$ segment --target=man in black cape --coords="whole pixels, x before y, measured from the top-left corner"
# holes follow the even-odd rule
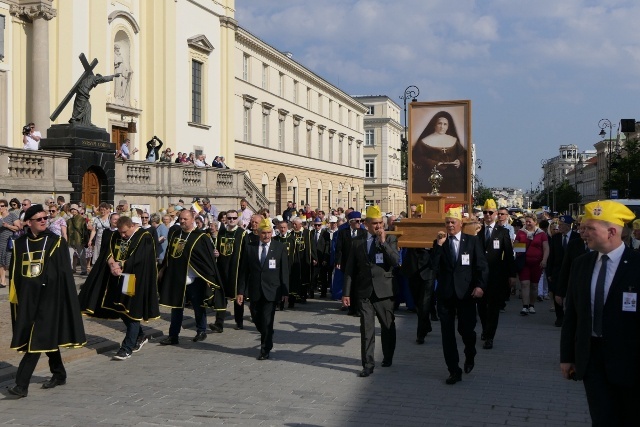
[[[125,360],[140,349],[148,340],[141,329],[140,322],[158,318],[159,314],[155,241],[150,232],[135,225],[130,217],[122,216],[117,221],[117,231],[108,233],[106,244],[81,290],[79,297],[82,312],[88,316],[105,319],[122,319],[128,329],[120,348],[114,357],[115,360]]]
[[[294,308],[296,300],[306,304],[308,291],[311,281],[312,260],[316,258],[312,251],[313,251],[310,239],[310,230],[303,227],[301,219],[297,217],[292,220],[293,230],[290,232],[295,243],[293,254],[294,259],[293,263],[290,267],[290,275],[289,308]]]
[[[244,305],[239,305],[236,300],[238,276],[241,256],[244,246],[245,230],[238,226],[238,212],[234,210],[230,210],[226,212],[227,224],[219,230],[216,242],[217,257],[216,262],[224,290],[224,294],[227,300],[233,300],[234,304],[234,318],[237,329],[243,329],[243,323]],[[225,310],[216,311],[216,322],[209,325],[210,329],[214,332],[219,333],[223,332],[224,324],[224,320],[226,313],[226,301],[225,304]]]
[[[171,308],[171,322],[169,330],[169,336],[160,342],[161,345],[176,345],[179,341],[178,337],[181,330],[185,300],[190,301],[194,310],[194,316],[196,321],[197,333],[192,340],[196,342],[206,339],[206,306],[213,306],[215,310],[226,310],[226,305],[219,275],[214,259],[214,249],[211,239],[202,231],[195,227],[194,213],[188,210],[181,210],[179,217],[180,228],[170,230],[167,251],[160,271],[159,286],[160,304]]]
[[[49,366],[53,375],[51,379],[43,384],[42,388],[49,389],[66,383],[66,374],[59,347],[81,347],[86,343],[86,339],[75,286],[72,274],[68,248],[64,240],[47,229],[47,214],[41,205],[33,205],[25,211],[24,221],[29,225],[28,233],[15,240],[10,269],[10,287],[9,296],[13,334],[11,348],[25,353],[19,365],[16,377],[16,385],[8,389],[11,394],[21,397],[27,397],[29,383],[41,354],[45,352],[49,359]]]

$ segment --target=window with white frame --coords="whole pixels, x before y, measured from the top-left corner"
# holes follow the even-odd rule
[[[333,146],[334,144],[334,134],[332,131],[329,135],[328,156],[329,158],[327,159],[331,162],[335,161],[334,160],[333,156],[334,150]]]
[[[306,150],[306,154],[308,157],[312,157],[312,129],[311,127],[307,127],[307,133]]]
[[[243,54],[243,70],[242,72],[243,80],[248,81],[249,81],[250,65],[250,59],[249,55],[245,54]]]
[[[375,160],[373,159],[365,159],[365,178],[375,178]]]
[[[293,102],[297,104],[298,102],[298,82],[294,80],[293,83]]]
[[[344,142],[343,138],[339,138],[338,147],[338,162],[339,164],[343,164],[343,146]]]
[[[251,122],[251,108],[245,105],[243,111],[243,141],[248,143],[251,142],[250,140],[251,134],[250,136]]]
[[[268,86],[269,80],[269,67],[267,64],[263,64],[262,71],[262,87],[263,89],[268,90],[269,84]]]
[[[373,129],[366,129],[365,132],[365,145],[368,146],[374,146],[375,144],[374,136],[375,130]]]
[[[361,157],[361,153],[360,148],[361,150],[361,144],[359,143],[357,143],[356,148],[356,166],[359,170],[361,167],[361,160],[360,162]]]
[[[298,123],[294,122],[293,133],[293,148],[294,154],[299,154],[299,121]]]
[[[202,95],[203,91],[202,84],[202,73],[203,63],[192,59],[192,123],[202,123]]]
[[[285,77],[283,73],[281,71],[279,74],[279,95],[280,97],[284,97],[285,87]]]
[[[374,115],[375,110],[375,106],[371,105],[369,105],[367,110],[365,114],[366,115]]]
[[[269,145],[269,115],[268,110],[267,112],[263,112],[262,119],[262,138],[263,146],[268,147]]]
[[[352,149],[352,143],[350,140],[347,148],[348,150],[348,166],[351,167],[353,163],[352,160],[353,155],[352,154],[353,150]]]
[[[319,129],[318,134],[318,159],[322,160],[323,158],[323,130],[321,129]]]
[[[285,126],[285,122],[284,117],[280,117],[282,118],[279,118],[278,127],[278,148],[280,151],[284,151],[284,140]]]

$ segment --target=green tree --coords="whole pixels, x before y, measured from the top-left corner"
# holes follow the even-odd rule
[[[619,198],[640,198],[640,162],[640,141],[636,138],[628,138],[625,143],[623,148],[612,153],[611,158],[611,169],[610,178],[604,182],[603,188],[608,196],[612,188],[618,190]]]
[[[494,197],[492,192],[489,188],[485,187],[481,184],[477,185],[473,199],[474,201],[474,206],[483,205],[487,199],[495,198]]]
[[[532,210],[544,206],[548,206],[550,210],[554,210],[557,212],[568,212],[571,204],[580,203],[582,199],[581,194],[576,190],[574,186],[570,185],[568,181],[565,180],[555,187],[551,187],[546,190],[539,193],[534,197],[532,205]],[[554,207],[554,197],[555,199],[555,210]]]

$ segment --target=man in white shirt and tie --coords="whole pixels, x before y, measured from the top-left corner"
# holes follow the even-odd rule
[[[560,366],[563,377],[567,379],[583,380],[593,426],[625,426],[638,425],[637,405],[640,400],[640,313],[637,306],[640,287],[640,254],[625,246],[621,236],[624,225],[635,218],[635,214],[622,204],[611,199],[585,204],[585,213],[581,222],[583,237],[591,251],[575,259],[572,264],[569,279],[564,320],[562,327],[560,355]]]

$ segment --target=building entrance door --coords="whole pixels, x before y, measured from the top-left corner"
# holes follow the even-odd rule
[[[86,205],[90,205],[94,207],[94,212],[96,212],[96,208],[100,203],[100,179],[96,173],[91,170],[87,170],[83,176],[82,185],[82,200]]]
[[[111,142],[115,144],[116,144],[116,150],[119,151],[124,140],[128,138],[128,131],[126,127],[122,127],[114,126],[112,127],[111,138]]]

